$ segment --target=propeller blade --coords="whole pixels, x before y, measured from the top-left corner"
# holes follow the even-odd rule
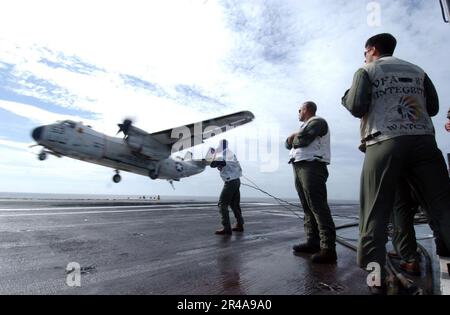
[[[125,134],[123,135],[127,135],[130,127],[131,127],[132,123],[133,122],[129,119],[125,119],[122,124],[118,124],[119,130],[117,133],[118,135],[121,131],[122,132]]]

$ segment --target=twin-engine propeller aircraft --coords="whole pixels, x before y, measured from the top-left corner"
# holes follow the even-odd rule
[[[236,113],[150,134],[134,126],[131,120],[127,119],[120,124],[118,133],[123,132],[124,138],[112,137],[96,131],[89,126],[69,120],[63,121],[48,125],[40,126],[33,130],[31,136],[43,149],[38,155],[39,160],[45,160],[48,154],[54,155],[58,157],[65,156],[84,161],[97,164],[115,169],[117,173],[112,177],[115,183],[120,182],[121,178],[119,171],[125,171],[147,176],[153,179],[166,179],[171,183],[184,177],[188,177],[202,172],[209,163],[213,151],[211,148],[203,159],[196,160],[192,158],[192,152],[187,152],[184,158],[177,157],[172,158],[171,154],[178,152],[202,143],[207,139],[234,128],[250,122],[254,119],[254,115],[248,111],[242,111]]]

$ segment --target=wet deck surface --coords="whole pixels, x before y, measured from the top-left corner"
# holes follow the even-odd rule
[[[215,203],[206,202],[173,203],[134,201],[0,200],[0,294],[197,294],[214,294],[287,295],[320,294],[325,295],[368,294],[366,283],[367,273],[356,267],[356,253],[337,244],[338,265],[311,265],[308,255],[300,256],[293,255],[292,246],[304,239],[303,224],[294,214],[274,203],[242,202],[243,215],[246,221],[244,233],[235,233],[230,237],[216,236],[213,231],[220,227],[219,211]],[[341,204],[332,206],[332,213],[349,217],[335,217],[336,226],[356,221],[351,217],[357,215],[357,205]],[[77,262],[82,266],[81,287],[69,287],[66,283],[66,266],[71,262]],[[346,229],[337,233],[351,239],[357,237],[357,229]],[[420,242],[434,255],[432,240],[427,239]],[[418,238],[430,234],[426,227],[418,231]]]

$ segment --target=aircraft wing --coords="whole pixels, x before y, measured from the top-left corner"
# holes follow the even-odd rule
[[[210,119],[187,125],[169,129],[147,135],[162,144],[171,146],[177,142],[182,141],[186,144],[190,142],[192,146],[203,143],[203,140],[235,128],[250,122],[256,117],[249,111],[243,111],[235,113]],[[185,145],[182,149],[185,149],[189,146]]]

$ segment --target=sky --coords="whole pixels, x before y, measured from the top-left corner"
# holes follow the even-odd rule
[[[280,197],[296,198],[292,168],[288,163],[288,152],[283,145],[287,136],[299,129],[298,108],[303,101],[312,100],[318,105],[318,115],[325,118],[330,126],[332,155],[327,185],[329,200],[358,200],[359,181],[364,155],[357,150],[359,142],[359,122],[341,104],[341,96],[350,85],[354,73],[363,63],[364,42],[373,34],[390,32],[399,40],[395,55],[421,66],[433,81],[440,96],[440,112],[433,120],[439,147],[445,154],[450,151],[450,135],[443,130],[450,99],[449,78],[450,26],[442,21],[439,1],[421,0],[376,1],[350,0],[293,0],[215,1],[211,0],[89,1],[16,0],[0,2],[0,174],[0,192],[10,192],[148,195],[218,196],[223,184],[216,169],[207,169],[202,173],[175,183],[175,190],[166,182],[124,172],[120,184],[111,182],[115,170],[67,158],[50,157],[42,162],[35,157],[41,148],[32,147],[31,129],[66,118],[81,121],[108,135],[116,135],[118,122],[131,117],[136,126],[150,133],[243,110],[250,110],[257,118],[251,123],[225,134],[243,167],[244,175],[265,190]],[[246,187],[241,187],[241,195],[251,197],[265,196]],[[216,145],[221,138],[210,139],[204,146]],[[201,159],[202,150],[196,149],[193,156]]]

